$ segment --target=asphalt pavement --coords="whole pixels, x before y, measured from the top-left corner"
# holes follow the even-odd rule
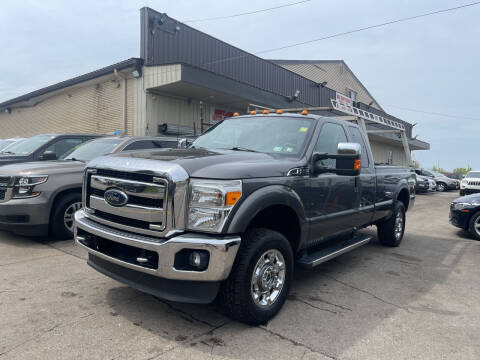
[[[265,326],[252,327],[237,323],[219,314],[212,305],[192,305],[166,302],[132,289],[102,275],[87,266],[85,252],[69,241],[37,240],[0,231],[0,359],[277,359],[480,359],[480,243],[448,223],[448,209],[457,192],[418,195],[415,207],[408,213],[406,237],[399,248],[385,248],[376,241],[321,265],[310,271],[296,269],[294,284],[288,300],[280,314]],[[375,235],[374,228],[365,231]]]

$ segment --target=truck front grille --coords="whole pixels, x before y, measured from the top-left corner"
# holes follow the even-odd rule
[[[4,189],[0,188],[0,201],[5,199],[6,191],[6,189]]]
[[[11,178],[12,177],[0,176],[0,187],[6,187],[10,184]]]
[[[476,186],[480,186],[480,181],[468,181],[468,185]]]
[[[124,230],[150,235],[159,236],[166,226],[167,222],[167,196],[168,182],[164,179],[145,174],[121,172],[99,169],[94,172],[86,171],[84,205],[90,218],[106,225]],[[105,197],[106,190],[117,190],[126,198],[121,204],[115,204]]]

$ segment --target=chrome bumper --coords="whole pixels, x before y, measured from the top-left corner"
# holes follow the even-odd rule
[[[178,280],[203,281],[218,281],[225,280],[229,275],[241,241],[240,236],[221,236],[187,233],[166,240],[119,230],[100,224],[89,219],[84,210],[80,210],[75,215],[75,242],[93,255],[124,267],[167,279]],[[78,234],[80,229],[89,234],[126,245],[158,253],[158,269],[152,269],[120,260],[88,247],[81,243],[85,238]],[[174,255],[183,249],[195,249],[208,251],[210,255],[209,264],[205,271],[192,271],[178,270],[174,268]]]

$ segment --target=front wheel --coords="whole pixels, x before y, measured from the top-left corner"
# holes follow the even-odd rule
[[[446,184],[442,183],[437,183],[437,191],[441,192],[445,192],[447,189],[447,188]]]
[[[243,239],[229,278],[222,285],[219,295],[219,304],[229,316],[239,321],[252,325],[264,324],[278,313],[285,302],[289,289],[293,273],[293,252],[289,242],[282,234],[272,230],[260,228],[247,231]]]
[[[473,215],[470,221],[469,226],[469,231],[476,240],[480,240],[480,212],[477,212],[477,213]]]
[[[405,206],[401,201],[397,201],[394,207],[392,216],[388,219],[381,222],[377,225],[377,231],[379,240],[381,244],[392,247],[396,247],[399,246],[404,236],[406,218],[405,211]]]
[[[460,196],[465,196],[466,194],[464,190],[460,190],[459,193]]]
[[[81,193],[71,193],[61,197],[58,201],[56,201],[52,210],[51,223],[51,229],[54,237],[60,240],[69,239],[73,239],[74,217],[75,212],[82,207],[82,197]]]

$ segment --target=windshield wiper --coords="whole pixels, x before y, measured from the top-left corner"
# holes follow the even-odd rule
[[[228,150],[241,151],[254,152],[258,152],[258,151],[250,149],[243,147],[237,147],[239,146],[231,148]]]

